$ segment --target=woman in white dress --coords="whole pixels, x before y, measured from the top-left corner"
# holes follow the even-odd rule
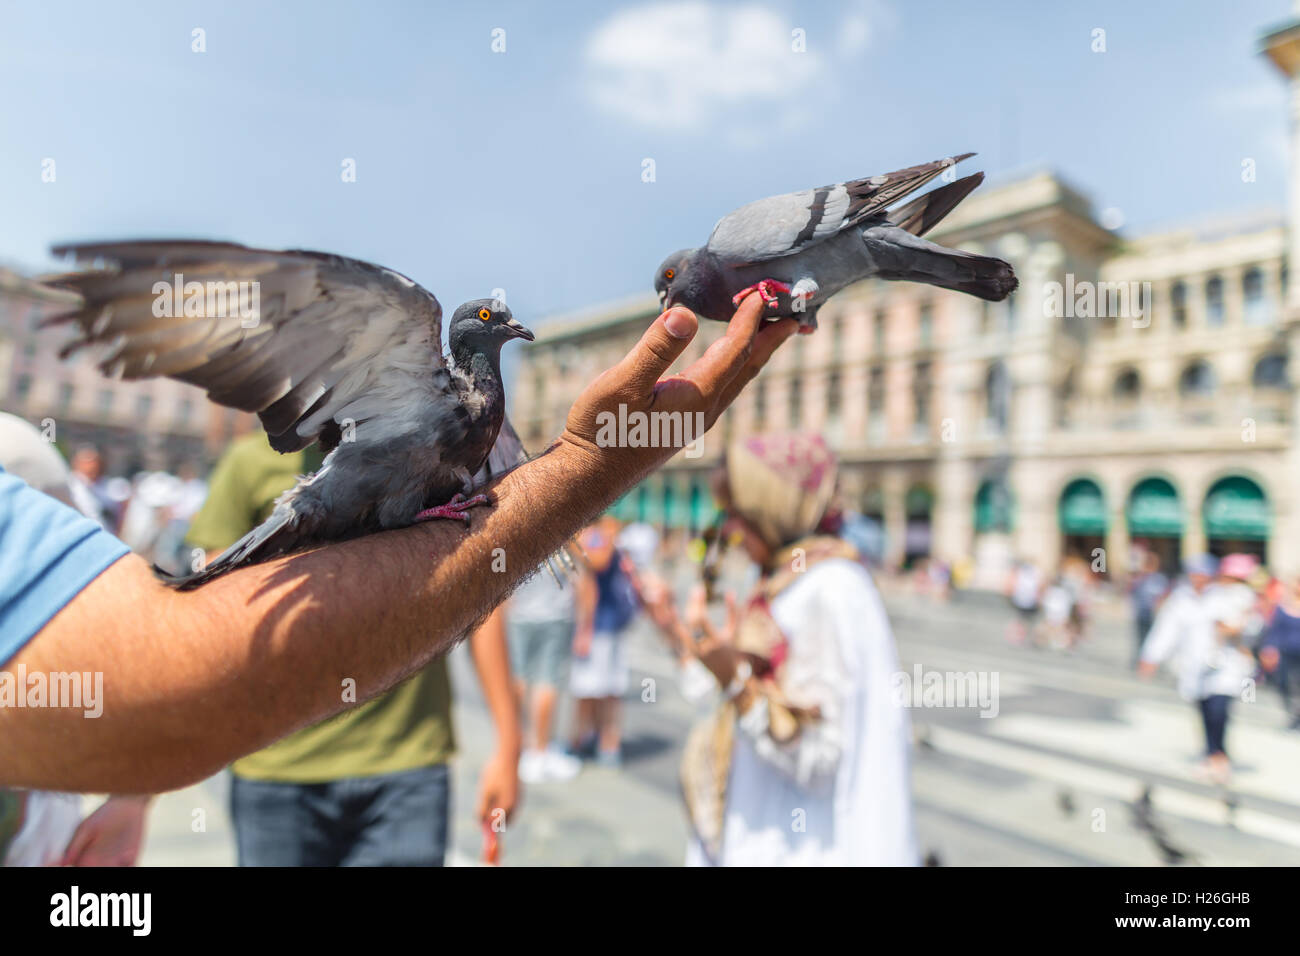
[[[684,685],[689,697],[703,693],[714,701],[713,712],[692,731],[683,756],[682,783],[693,834],[686,862],[698,865],[914,865],[917,861],[910,794],[909,721],[892,683],[899,668],[891,629],[872,581],[849,544],[835,537],[815,534],[834,493],[836,462],[819,435],[767,435],[748,438],[729,449],[716,492],[727,515],[724,534],[739,534],[762,576],[743,608],[730,601],[727,626],[714,630],[698,600],[684,622],[663,590],[648,601],[652,617],[678,645],[685,663]]]

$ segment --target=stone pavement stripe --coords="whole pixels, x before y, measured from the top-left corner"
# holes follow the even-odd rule
[[[982,865],[1038,866],[1045,865],[1089,866],[1106,865],[1104,861],[1017,831],[953,806],[946,806],[931,799],[917,798],[914,802],[918,829],[923,835],[922,855],[937,847],[942,865]],[[977,839],[980,844],[978,856],[972,859],[955,858],[950,847],[956,844],[967,844]],[[1044,857],[1051,858],[1052,864],[1045,864]]]
[[[1098,674],[1073,669],[1062,675],[1060,667],[1053,667],[1053,660],[1069,668],[1076,658],[1056,656],[1056,652],[1009,647],[1004,651],[971,647],[959,649],[925,640],[909,637],[898,642],[900,655],[909,667],[920,661],[924,670],[985,671],[1012,672],[1046,687],[1091,695],[1111,700],[1139,697],[1167,701],[1182,701],[1172,689],[1172,679],[1163,679],[1150,683],[1140,681],[1132,675]],[[1284,715],[1274,693],[1263,690],[1252,711],[1237,715],[1261,726],[1276,727],[1283,723]]]
[[[1080,763],[949,728],[931,726],[929,740],[936,750],[1014,770],[1034,778],[1043,779],[1119,799],[1130,799],[1136,796],[1145,782],[1142,777],[1088,766]],[[1202,822],[1222,825],[1228,821],[1223,801],[1172,788],[1161,788],[1157,795],[1158,811]],[[1271,814],[1249,808],[1239,808],[1233,816],[1233,823],[1239,831],[1300,848],[1300,824]]]

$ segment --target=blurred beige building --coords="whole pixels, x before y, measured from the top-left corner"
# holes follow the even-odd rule
[[[1136,542],[1160,553],[1168,565],[1201,551],[1252,550],[1284,573],[1300,572],[1300,514],[1295,497],[1300,417],[1291,383],[1299,380],[1296,309],[1287,307],[1287,233],[1278,214],[1194,225],[1124,241],[1101,225],[1085,195],[1049,172],[973,193],[932,237],[945,244],[1001,256],[1014,263],[1022,285],[1010,301],[996,304],[917,284],[869,281],[843,292],[820,311],[817,334],[792,340],[705,439],[698,459],[681,454],[616,506],[621,517],[697,528],[710,518],[707,476],[731,436],[795,428],[823,431],[841,456],[843,502],[883,525],[886,561],[899,565],[924,556],[976,559],[977,584],[997,587],[1014,557],[1029,558],[1047,570],[1072,552],[1111,572],[1127,572]],[[555,437],[580,386],[621,356],[659,310],[652,295],[542,324],[537,343],[526,350],[514,392],[521,430],[534,448]],[[722,331],[710,322],[686,359],[692,359]]]
[[[0,409],[37,424],[68,456],[81,444],[93,444],[101,450],[109,473],[126,473],[143,468],[175,470],[182,462],[211,463],[233,436],[250,430],[256,420],[249,415],[211,404],[201,389],[164,378],[130,382],[110,379],[101,374],[90,355],[85,353],[61,361],[58,350],[72,337],[67,327],[38,329],[41,319],[66,309],[67,298],[9,271],[0,269]]]

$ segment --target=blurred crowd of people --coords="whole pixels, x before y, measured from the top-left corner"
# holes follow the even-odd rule
[[[71,455],[68,482],[72,505],[122,540],[133,550],[169,572],[188,568],[191,561],[185,538],[189,525],[207,497],[207,484],[199,477],[197,465],[191,461],[180,462],[175,474],[166,470],[140,470],[131,478],[105,475],[102,455],[99,449],[86,444]]]
[[[1034,562],[1022,559],[1015,562],[1008,575],[1004,590],[1015,613],[1009,632],[1009,639],[1014,643],[1037,647],[1052,647],[1069,652],[1074,650],[1085,637],[1095,585],[1095,578],[1084,559],[1069,555],[1051,576],[1045,575]]]
[[[1300,576],[1288,584],[1270,573],[1254,553],[1194,556],[1183,563],[1180,576],[1166,572],[1157,553],[1139,546],[1135,547],[1126,586],[1133,631],[1132,665],[1143,679],[1150,679],[1165,664],[1173,671],[1180,695],[1197,707],[1205,738],[1204,759],[1197,771],[1207,781],[1226,785],[1232,776],[1226,735],[1234,701],[1252,700],[1259,686],[1272,686],[1280,695],[1290,729],[1300,729]],[[1016,560],[1003,589],[1015,615],[1007,633],[1013,643],[1072,650],[1084,639],[1098,582],[1083,558],[1071,557],[1049,578],[1032,560]]]

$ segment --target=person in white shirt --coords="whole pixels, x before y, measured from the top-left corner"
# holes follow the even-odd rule
[[[752,596],[741,609],[729,598],[728,624],[719,631],[710,624],[699,597],[682,622],[664,588],[647,602],[652,618],[673,639],[686,663],[683,688],[688,696],[707,696],[715,702],[714,711],[691,732],[683,757],[682,784],[692,831],[686,862],[695,865],[916,865],[917,858],[910,791],[909,720],[891,685],[899,668],[891,629],[878,595],[854,548],[838,538],[816,534],[834,491],[836,464],[820,435],[756,435],[730,447],[716,493],[727,515],[724,534],[739,534],[762,575]]]
[[[83,799],[81,794],[55,791],[0,788],[0,866],[42,866],[53,865],[108,866],[133,866],[140,852],[150,796],[111,796],[83,820]],[[83,511],[86,516],[99,521],[102,513],[95,499],[77,496],[73,474],[56,448],[37,428],[19,417],[0,412],[0,468],[23,479],[33,488]]]
[[[1170,660],[1176,672],[1178,690],[1183,698],[1196,704],[1201,715],[1206,741],[1206,756],[1201,771],[1213,781],[1226,784],[1231,773],[1225,742],[1232,699],[1240,695],[1253,670],[1253,660],[1238,641],[1254,598],[1249,594],[1245,602],[1235,575],[1241,562],[1223,561],[1230,576],[1218,584],[1211,583],[1220,567],[1214,557],[1206,555],[1189,560],[1185,566],[1187,581],[1175,589],[1160,608],[1140,655],[1139,676],[1149,680],[1163,663]]]
[[[573,779],[580,772],[580,761],[552,747],[553,715],[558,696],[565,686],[568,662],[579,613],[579,592],[587,593],[595,584],[586,575],[564,583],[546,569],[542,569],[518,588],[506,605],[506,625],[515,691],[520,708],[529,720],[528,740],[519,762],[519,777],[526,783]]]

